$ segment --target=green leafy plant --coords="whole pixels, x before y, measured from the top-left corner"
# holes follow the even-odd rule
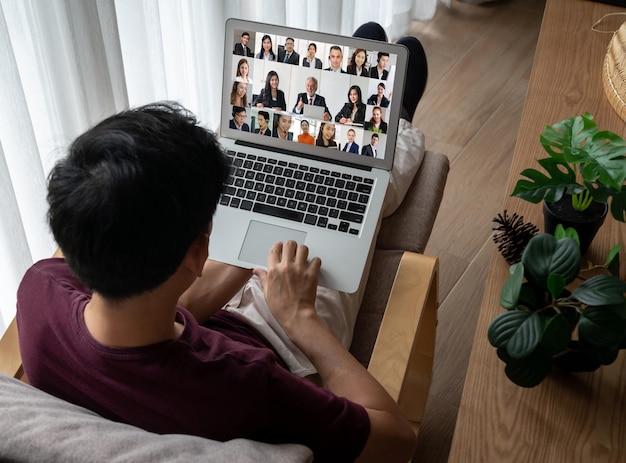
[[[512,382],[523,387],[533,387],[540,383],[556,365],[568,371],[592,371],[615,360],[620,349],[626,348],[626,282],[618,278],[620,246],[614,247],[610,252],[604,265],[592,265],[581,271],[580,267],[581,257],[577,233],[572,229],[565,230],[559,225],[554,236],[546,233],[536,235],[529,241],[520,262],[510,267],[510,274],[501,291],[500,304],[507,311],[495,317],[488,328],[488,340],[497,350],[498,356],[506,364],[505,373]],[[582,279],[582,283],[571,291],[566,288],[577,278]],[[583,275],[591,271],[600,273],[586,279]]]
[[[550,157],[537,160],[546,173],[531,168],[525,169],[520,173],[527,179],[519,179],[511,195],[537,204],[543,200],[547,202],[557,202],[566,194],[571,196],[573,208],[578,211],[585,211],[593,201],[608,203],[610,198],[610,210],[613,217],[622,222],[626,221],[626,143],[621,137],[609,131],[599,131],[590,113],[566,119],[551,126],[546,126],[540,138],[541,144]]]

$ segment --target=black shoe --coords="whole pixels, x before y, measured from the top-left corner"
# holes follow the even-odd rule
[[[363,38],[385,42],[389,42],[384,28],[375,22],[369,22],[362,25],[353,33],[353,37]]]
[[[411,121],[415,112],[417,106],[425,90],[428,74],[428,69],[426,55],[423,46],[417,38],[413,37],[403,37],[396,42],[405,46],[409,49],[409,57],[407,67],[407,76],[402,101],[403,110],[400,117],[408,115],[407,120]]]

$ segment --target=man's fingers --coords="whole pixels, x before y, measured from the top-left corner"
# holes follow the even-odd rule
[[[253,275],[256,275],[260,280],[263,288],[264,286],[265,288],[265,283],[267,276],[267,271],[261,268],[254,268],[253,271]]]
[[[279,264],[283,253],[283,242],[277,242],[271,247],[268,253],[268,267]]]

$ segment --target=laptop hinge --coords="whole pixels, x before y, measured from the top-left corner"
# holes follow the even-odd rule
[[[295,153],[289,150],[273,147],[271,149],[264,145],[236,139],[235,144],[268,151],[276,152],[282,154],[304,158],[346,167],[353,168],[370,172],[373,170],[371,166],[367,166],[350,163],[349,162],[337,159],[331,159],[313,155],[302,153]]]

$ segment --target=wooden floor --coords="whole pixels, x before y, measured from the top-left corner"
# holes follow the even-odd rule
[[[508,175],[543,13],[546,0],[504,0],[481,6],[464,4],[454,0],[450,8],[441,4],[434,19],[424,23],[414,21],[411,32],[423,42],[429,62],[429,79],[426,92],[416,111],[413,124],[425,132],[427,148],[448,154],[451,167],[442,204],[426,253],[440,258],[440,305],[433,381],[424,420],[421,427],[416,461],[434,463],[447,461],[488,267],[494,248],[491,236],[492,220],[501,210]]]

